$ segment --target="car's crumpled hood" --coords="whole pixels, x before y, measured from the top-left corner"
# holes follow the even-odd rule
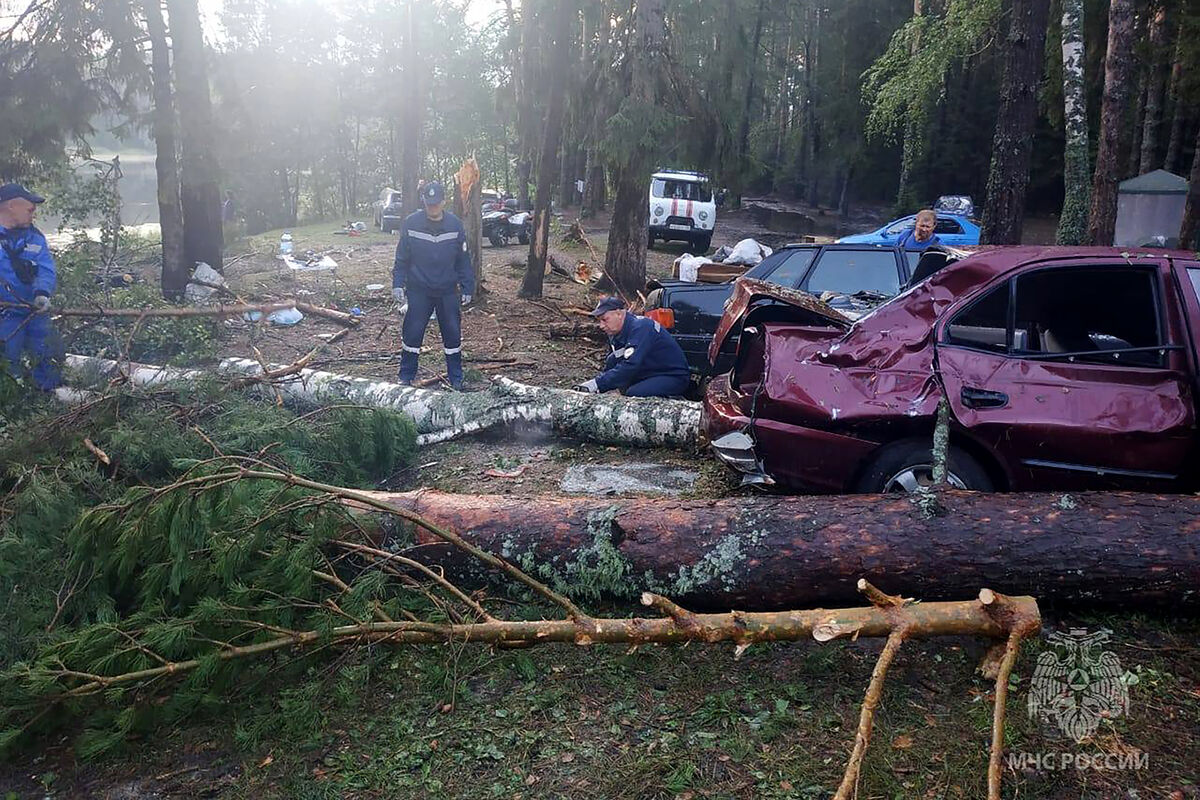
[[[901,413],[914,418],[934,414],[943,391],[934,374],[934,327],[940,315],[965,291],[988,280],[995,269],[982,262],[975,270],[968,259],[912,287],[848,326],[845,332],[833,339],[806,331],[798,325],[765,323],[764,382],[759,400],[784,406],[812,421],[868,421]]]
[[[742,277],[735,280],[733,292],[726,305],[726,310],[717,328],[709,348],[709,360],[714,363],[722,346],[730,334],[741,329],[747,312],[755,301],[765,299],[773,299],[794,307],[797,311],[795,318],[795,324],[810,324],[822,327],[849,328],[851,322],[849,318],[809,293],[791,289],[763,280]]]

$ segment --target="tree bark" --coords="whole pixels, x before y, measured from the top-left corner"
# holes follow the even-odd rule
[[[1200,245],[1196,240],[1197,229],[1200,218],[1200,129],[1198,129],[1195,142],[1189,180],[1189,188],[1179,239],[1179,248],[1190,249]]]
[[[905,115],[905,125],[903,137],[901,166],[895,212],[906,214],[913,210],[917,202],[914,178],[918,165],[925,153],[924,128],[926,110],[923,105],[916,108],[908,104]],[[921,49],[921,39],[918,31],[910,45],[910,58],[916,58]],[[913,0],[913,18],[923,17],[924,0]],[[917,100],[923,104],[924,100]]]
[[[459,216],[464,225],[469,253],[475,275],[475,296],[479,297],[486,293],[482,264],[482,230],[481,191],[482,175],[473,154],[464,163],[456,175],[456,184],[454,198],[455,213]],[[464,179],[471,182],[464,199],[461,183]]]
[[[1169,65],[1168,57],[1170,36],[1167,5],[1160,0],[1153,12],[1149,33],[1151,62],[1147,76],[1146,103],[1138,174],[1144,174],[1156,169],[1162,113],[1163,98]]]
[[[1163,162],[1163,169],[1174,173],[1178,163],[1183,134],[1183,124],[1187,114],[1187,109],[1181,98],[1181,84],[1184,66],[1186,29],[1181,22],[1177,38],[1177,43],[1171,69],[1168,98],[1171,108],[1171,117],[1172,121],[1167,149]]]
[[[516,169],[519,205],[524,210],[532,206],[529,188],[533,169],[533,154],[535,143],[536,128],[532,93],[535,82],[534,76],[537,46],[537,16],[533,0],[522,0],[521,7],[518,70],[514,77],[516,83],[517,127],[518,151]]]
[[[647,181],[650,169],[649,154],[639,148],[622,164],[617,165],[614,177],[616,185],[605,263],[605,275],[608,282],[628,300],[644,289],[646,280],[646,254],[649,214],[647,199]],[[634,26],[635,30],[629,53],[629,101],[644,114],[653,114],[658,102],[657,79],[659,70],[664,61],[665,17],[665,0],[641,0],[636,6]]]
[[[405,9],[403,56],[404,62],[400,127],[401,167],[401,200],[405,213],[411,213],[421,208],[417,192],[422,162],[421,143],[421,133],[424,105],[422,98],[423,75],[419,57],[420,39],[417,35],[413,13],[414,0],[406,0]]]
[[[574,0],[558,0],[555,8],[553,49],[551,58],[548,106],[542,134],[541,150],[538,165],[538,180],[526,269],[518,295],[524,299],[542,296],[548,251],[551,211],[551,195],[558,163],[557,157],[562,131],[565,79],[569,63],[572,24],[577,13]]]
[[[151,46],[153,97],[153,133],[156,149],[157,202],[158,206],[163,258],[161,282],[161,289],[164,299],[180,300],[190,274],[189,265],[184,254],[184,233],[177,148],[177,129],[171,80],[170,49],[160,0],[141,0]]]
[[[1064,179],[1065,197],[1057,233],[1057,243],[1061,245],[1081,245],[1087,241],[1088,212],[1090,193],[1090,164],[1085,75],[1084,71],[1083,0],[1063,0],[1062,41],[1065,146],[1064,151]]]
[[[1011,0],[1009,31],[1005,51],[1000,107],[995,130],[981,241],[986,244],[1020,244],[1025,203],[1037,110],[1037,95],[1044,64],[1045,37],[1049,10],[1049,0]]]
[[[621,446],[694,447],[698,439],[701,407],[696,402],[655,398],[629,398],[613,393],[592,395],[579,392],[524,385],[498,376],[486,392],[439,392],[339,374],[303,369],[257,389],[274,399],[276,389],[285,401],[308,407],[340,402],[399,411],[414,419],[420,444],[431,444],[500,427],[522,425],[547,428],[569,438]],[[120,362],[87,356],[68,355],[67,365],[81,374],[84,383],[126,376],[135,385],[156,385],[175,380],[195,380],[214,374],[241,378],[263,375],[263,365],[251,359],[226,358],[206,370],[184,369]]]
[[[1120,156],[1128,128],[1125,119],[1130,90],[1129,84],[1132,73],[1132,54],[1134,19],[1134,0],[1111,0],[1109,11],[1109,25],[1099,143],[1093,180],[1089,228],[1090,244],[1111,246],[1114,240],[1117,204],[1117,185],[1121,176]]]
[[[175,85],[179,111],[181,162],[180,196],[183,222],[183,255],[187,270],[197,262],[203,262],[220,272],[222,268],[223,238],[220,195],[217,181],[219,168],[215,155],[215,133],[203,37],[196,0],[167,0],[174,59]]]
[[[947,491],[923,500],[906,495],[759,497],[718,500],[567,498],[448,494],[424,491],[408,493],[372,493],[519,565],[538,565],[538,576],[556,590],[575,597],[635,597],[644,590],[668,596],[689,607],[767,610],[834,604],[854,600],[856,579],[900,587],[925,600],[967,595],[982,585],[1007,594],[1029,594],[1044,602],[1098,606],[1195,605],[1200,597],[1190,590],[1200,582],[1200,539],[1193,523],[1200,515],[1200,498],[1124,493],[1040,494],[987,494]],[[470,560],[418,533],[412,554],[428,565],[441,565],[462,581],[482,577]]]

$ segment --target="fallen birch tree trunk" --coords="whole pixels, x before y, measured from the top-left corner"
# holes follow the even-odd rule
[[[567,595],[635,597],[646,590],[697,608],[783,609],[842,602],[854,598],[855,579],[886,580],[926,599],[957,597],[979,586],[1065,603],[1115,605],[1191,605],[1200,600],[1200,497],[1123,493],[1045,494],[986,494],[950,491],[919,500],[906,495],[762,497],[708,501],[647,498],[613,499],[460,495],[422,491],[372,494],[393,506],[411,511],[526,569]],[[464,581],[481,577],[471,563],[419,533],[408,556],[443,566]]]
[[[432,444],[502,426],[526,424],[549,428],[561,436],[604,444],[641,447],[657,446],[688,448],[696,445],[699,428],[699,403],[655,398],[629,398],[613,393],[598,395],[522,384],[503,377],[496,377],[486,391],[469,393],[433,391],[389,382],[306,369],[293,373],[272,366],[271,373],[278,376],[269,383],[271,395],[276,391],[288,402],[303,406],[343,403],[394,409],[413,418],[421,445]],[[252,359],[226,358],[207,370],[183,369],[116,361],[87,356],[68,355],[67,366],[80,373],[85,381],[126,377],[136,385],[147,386],[217,375],[241,379],[263,375],[263,365]]]

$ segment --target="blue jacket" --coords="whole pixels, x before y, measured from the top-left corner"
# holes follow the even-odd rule
[[[0,302],[13,303],[31,303],[36,294],[52,295],[56,287],[56,267],[45,237],[36,227],[31,226],[27,228],[15,229],[0,228]]]
[[[602,392],[625,388],[645,378],[660,375],[689,376],[687,361],[679,345],[671,334],[656,321],[627,313],[621,332],[609,339],[612,352],[607,358],[604,371],[596,379],[598,390]]]
[[[410,215],[403,221],[396,252],[393,276],[393,288],[405,288],[436,294],[448,294],[460,285],[462,295],[474,294],[475,275],[468,251],[464,226],[455,215],[445,211],[442,219],[435,222],[428,219],[423,209]]]
[[[923,242],[919,242],[915,240],[915,229],[910,229],[897,240],[896,246],[907,251],[923,251],[932,246],[941,244],[940,240],[936,234],[931,235],[930,239]]]

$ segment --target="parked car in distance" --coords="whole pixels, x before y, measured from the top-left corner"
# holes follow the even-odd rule
[[[681,170],[663,170],[652,175],[649,193],[649,218],[648,247],[652,249],[656,240],[690,242],[693,254],[702,255],[710,248],[716,221],[717,206],[712,187],[707,177],[700,173]]]
[[[978,221],[966,216],[938,211],[934,233],[943,245],[954,247],[977,246],[980,242],[980,225]],[[907,231],[914,228],[916,215],[914,214],[893,221],[871,232],[847,236],[838,239],[838,243],[861,243],[894,244]]]
[[[711,347],[715,354],[730,333],[741,330],[735,362],[728,374],[713,379],[706,392],[702,423],[718,457],[760,484],[776,482],[793,489],[838,492],[910,491],[931,481],[931,443],[939,402],[949,409],[948,483],[975,490],[1192,490],[1200,483],[1196,398],[1200,380],[1200,261],[1194,253],[1106,248],[1010,247],[979,251],[949,265],[851,325],[768,294],[771,289],[737,291]]]
[[[828,293],[835,296],[833,303],[854,316],[899,293],[909,281],[917,253],[905,254],[895,248],[876,245],[792,244],[781,248],[747,271],[743,277],[772,283],[817,295]],[[737,338],[736,331],[717,355],[715,366],[710,360],[709,347],[734,286],[734,280],[718,284],[693,283],[676,280],[661,280],[648,283],[647,314],[670,329],[683,350],[692,371],[702,376],[727,371],[732,364]]]
[[[385,188],[380,192],[379,199],[374,203],[375,219],[375,226],[386,234],[400,229],[404,216],[400,193],[397,189]]]

